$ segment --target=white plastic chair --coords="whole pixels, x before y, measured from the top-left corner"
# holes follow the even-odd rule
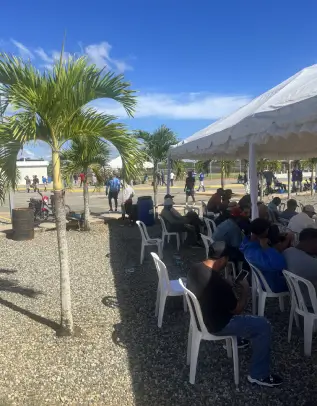
[[[180,238],[179,233],[175,232],[168,232],[164,219],[160,216],[158,216],[159,219],[161,224],[162,230],[162,249],[164,249],[165,237],[167,237],[167,241],[169,244],[170,240],[170,237],[175,235],[177,244],[177,249],[179,252],[180,246]]]
[[[260,270],[254,266],[249,262],[250,267],[252,272],[252,313],[256,315],[256,296],[258,295],[258,316],[264,316],[266,300],[266,298],[278,298],[279,300],[280,311],[283,312],[284,310],[284,296],[289,296],[289,291],[282,292],[278,293],[273,292],[269,286],[265,278]],[[265,288],[263,290],[262,284]]]
[[[193,206],[185,206],[184,209],[184,215],[186,215],[186,213],[190,211],[194,211],[197,212],[198,216],[200,216],[200,211],[199,207]]]
[[[158,283],[156,303],[155,310],[155,316],[158,317],[158,327],[161,328],[162,324],[165,306],[167,296],[183,296],[183,300],[184,310],[186,313],[187,309],[186,300],[184,294],[184,288],[180,285],[179,280],[170,280],[168,274],[165,264],[162,262],[156,253],[151,252],[157,271],[158,275]]]
[[[202,234],[200,234],[205,248],[206,258],[207,259],[208,259],[209,249],[210,245],[212,245],[214,241],[213,240],[212,238],[201,233]]]
[[[181,279],[179,279],[179,284],[183,287],[190,312],[190,322],[188,338],[187,357],[187,365],[190,365],[190,371],[189,382],[194,385],[195,380],[199,350],[201,340],[215,341],[226,340],[227,354],[231,359],[233,352],[234,378],[234,382],[238,387],[239,381],[239,363],[238,356],[237,337],[233,336],[219,336],[209,333],[204,323],[200,305],[195,295],[185,287]]]
[[[299,327],[298,315],[303,316],[304,320],[304,354],[307,356],[311,356],[312,342],[312,336],[317,327],[317,300],[315,287],[310,281],[288,271],[284,270],[283,273],[286,279],[291,295],[291,307],[288,332],[288,343],[291,339],[292,327],[294,317],[297,327]],[[313,312],[308,311],[302,292],[301,285],[308,291]]]
[[[215,213],[207,210],[207,204],[205,202],[201,201],[203,212],[203,216],[205,216],[210,217],[215,215]]]
[[[216,229],[217,226],[216,225],[214,221],[206,217],[204,217],[204,221],[206,225],[207,229],[207,236],[210,238],[212,238],[212,235]]]
[[[159,257],[163,259],[163,243],[161,239],[157,238],[150,238],[148,234],[146,226],[143,222],[138,220],[136,223],[138,225],[141,235],[142,241],[141,245],[140,264],[142,264],[144,259],[144,252],[145,246],[155,246],[155,244],[158,248]]]

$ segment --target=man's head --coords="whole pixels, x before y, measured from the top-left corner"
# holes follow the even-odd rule
[[[311,205],[306,205],[304,206],[302,211],[305,213],[311,218],[316,214],[315,211],[314,207]]]
[[[174,203],[173,198],[175,197],[169,194],[166,194],[164,198],[164,207],[169,208],[171,208],[173,205]]]
[[[210,258],[204,262],[205,265],[216,271],[220,271],[226,267],[228,260],[228,250],[224,241],[217,241],[219,242],[214,242],[211,247],[212,249],[212,254],[210,254]]]
[[[113,178],[117,177],[117,173],[115,172],[112,173],[112,178]]]
[[[224,189],[223,196],[225,199],[229,199],[230,200],[233,194],[232,190],[230,189],[226,189],[225,191]]]
[[[290,212],[291,211],[295,212],[297,207],[298,207],[297,201],[294,199],[289,199],[287,202],[287,208]]]
[[[224,192],[224,189],[222,188],[218,188],[216,192],[218,195],[223,196]]]
[[[251,231],[252,235],[258,239],[265,238],[267,238],[268,232],[270,225],[269,221],[265,219],[261,218],[257,218],[251,222]]]
[[[231,201],[233,202],[229,202],[227,209],[227,211],[231,212],[233,209],[239,207],[237,202],[235,201]]]
[[[297,246],[297,248],[311,255],[317,255],[317,229],[311,228],[307,228],[302,230],[299,236],[299,243]]]
[[[279,206],[281,203],[281,199],[278,197],[274,197],[272,201],[273,204],[277,206]]]

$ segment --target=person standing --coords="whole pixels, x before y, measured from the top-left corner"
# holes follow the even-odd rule
[[[24,179],[25,179],[26,183],[26,190],[28,194],[30,192],[31,182],[31,181],[28,175],[26,175]]]
[[[192,198],[193,203],[195,203],[195,179],[192,171],[189,171],[185,183],[186,202],[187,204],[189,196],[193,197]]]
[[[204,181],[204,174],[202,171],[199,175],[199,186],[197,191],[199,192],[202,187],[203,192],[205,192]]]
[[[171,170],[170,177],[170,186],[174,187],[172,186],[174,186],[174,179],[175,175]]]
[[[47,189],[47,178],[44,176],[42,176],[42,183],[44,186],[44,191],[48,190]]]
[[[161,185],[164,186],[164,185],[167,186],[166,182],[165,181],[165,175],[163,169],[161,172]]]
[[[80,178],[80,186],[81,188],[85,180],[85,175],[82,171],[79,176]]]
[[[160,186],[161,184],[161,176],[160,172],[157,172],[156,176],[157,180],[157,186]]]
[[[116,174],[113,174],[112,178],[107,182],[106,187],[106,196],[108,196],[109,203],[110,209],[109,211],[111,212],[113,211],[112,204],[112,199],[114,199],[115,207],[115,211],[117,211],[118,201],[118,195],[120,191],[120,180],[117,178]]]
[[[74,185],[76,185],[77,187],[78,181],[78,175],[76,174],[73,175]]]

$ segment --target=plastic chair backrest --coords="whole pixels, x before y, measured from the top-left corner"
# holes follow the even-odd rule
[[[202,332],[202,334],[208,334],[208,331],[203,320],[203,318],[200,305],[196,297],[190,290],[185,287],[183,282],[181,278],[180,277],[179,282],[182,288],[184,289],[185,295],[190,312],[191,320],[192,325],[198,330]]]
[[[151,252],[157,271],[159,280],[160,288],[160,289],[169,290],[170,286],[170,282],[169,277],[166,266],[165,265],[161,260],[156,253],[152,252]]]
[[[267,292],[268,293],[273,293],[266,280],[261,271],[253,265],[248,261],[247,261],[250,266],[253,275],[258,289],[263,291],[263,290]],[[264,286],[264,290],[263,288]]]
[[[141,234],[142,240],[146,242],[146,241],[150,240],[150,238],[148,234],[146,226],[143,222],[138,220],[137,222],[136,220],[136,223],[138,226]]]
[[[283,272],[291,294],[292,300],[294,300],[299,311],[303,312],[308,313],[307,305],[305,302],[300,284],[300,283],[306,286],[307,290],[309,294],[310,300],[314,312],[317,316],[317,302],[316,291],[314,285],[310,281],[295,274],[291,272],[284,270]]]
[[[164,219],[160,216],[158,216],[158,217],[160,221],[163,232],[163,233],[167,234],[168,233]]]
[[[202,239],[204,243],[208,246],[212,245],[214,242],[214,240],[212,238],[201,233],[200,234]]]
[[[207,207],[206,203],[202,201],[201,204],[202,202],[203,215],[206,216],[207,216]]]
[[[207,229],[207,233],[208,237],[210,237],[211,238],[216,228],[216,225],[214,221],[208,218],[204,217],[204,221],[206,225]]]

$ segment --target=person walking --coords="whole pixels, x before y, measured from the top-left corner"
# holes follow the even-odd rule
[[[81,188],[85,180],[85,175],[82,171],[79,176],[80,180],[80,186]]]
[[[197,190],[199,192],[202,187],[202,191],[205,192],[204,181],[204,174],[202,171],[199,175],[199,186]]]
[[[174,187],[172,186],[174,186],[174,179],[175,175],[171,170],[170,177],[170,186]]]
[[[189,196],[193,197],[192,198],[193,203],[195,203],[195,179],[192,171],[189,171],[185,183],[186,202],[187,205]]]
[[[161,172],[161,185],[164,186],[164,185],[167,186],[166,182],[165,181],[165,175],[163,169]]]
[[[44,191],[47,191],[47,178],[44,176],[42,176],[42,183],[44,186]]]
[[[157,186],[160,186],[161,184],[161,176],[160,172],[157,172],[156,176],[157,180]]]
[[[115,210],[117,213],[118,199],[118,195],[120,191],[120,181],[117,177],[116,174],[113,174],[112,178],[107,182],[106,187],[106,196],[108,196],[110,210],[108,211],[113,212],[112,199],[114,199],[115,206]]]
[[[30,192],[31,182],[31,181],[28,175],[26,175],[24,179],[25,179],[26,183],[26,190],[28,194]]]

